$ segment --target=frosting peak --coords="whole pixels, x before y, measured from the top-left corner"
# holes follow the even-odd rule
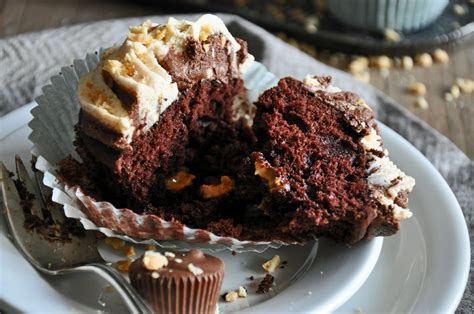
[[[179,96],[179,91],[202,79],[221,79],[225,81],[226,76],[238,78],[253,59],[252,55],[242,53],[242,46],[230,33],[221,19],[214,15],[206,14],[194,22],[170,18],[166,24],[160,25],[147,21],[137,26],[130,27],[126,40],[121,46],[108,49],[101,55],[101,59],[96,68],[81,78],[78,90],[78,98],[84,113],[89,120],[94,120],[99,126],[88,135],[102,142],[102,137],[97,130],[104,129],[109,133],[115,134],[117,141],[107,144],[116,148],[122,148],[130,143],[137,132],[145,132],[157,122],[160,116]],[[189,46],[206,56],[193,58],[189,55]],[[212,65],[213,58],[218,58],[215,54],[221,54],[219,61],[223,64]],[[205,75],[188,76],[188,73],[200,73],[204,71]],[[177,69],[189,69],[180,75]],[[182,83],[185,78],[186,84]]]

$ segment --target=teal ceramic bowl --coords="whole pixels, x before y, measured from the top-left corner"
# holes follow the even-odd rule
[[[417,31],[427,26],[436,20],[442,13],[448,4],[450,0],[327,0],[327,8],[330,14],[340,22],[348,26],[375,32],[382,32],[388,28],[405,33]]]

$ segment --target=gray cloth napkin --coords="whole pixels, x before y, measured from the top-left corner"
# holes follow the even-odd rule
[[[343,72],[325,65],[280,40],[261,28],[241,18],[231,15],[220,15],[229,27],[232,33],[248,41],[250,52],[272,72],[279,76],[291,75],[301,79],[307,74],[328,74],[333,76],[336,85],[346,90],[354,91],[363,97],[375,110],[378,118],[409,141],[429,159],[447,181],[454,192],[463,210],[470,231],[472,251],[474,220],[473,214],[474,208],[474,181],[473,177],[474,163],[448,139],[419,119],[414,116],[386,95],[372,87],[362,84]],[[42,31],[0,40],[0,116],[5,114],[31,101],[41,93],[41,87],[48,83],[49,78],[60,71],[61,66],[68,66],[73,59],[84,58],[86,53],[122,42],[128,26],[141,23],[145,18],[141,17],[83,24]],[[472,259],[471,255],[471,274],[461,303],[457,311],[472,313],[474,309]],[[155,22],[164,22],[168,18],[164,16],[147,17]],[[199,15],[183,15],[178,17],[194,21]]]

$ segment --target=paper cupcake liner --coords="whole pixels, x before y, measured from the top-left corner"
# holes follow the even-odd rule
[[[154,244],[166,248],[183,249],[198,248],[216,251],[227,249],[239,252],[250,251],[261,252],[269,247],[276,248],[289,244],[279,241],[241,241],[235,238],[218,236],[206,230],[190,228],[178,223],[169,222],[153,215],[138,214],[127,208],[117,208],[109,202],[99,202],[85,193],[77,186],[69,186],[57,178],[57,174],[54,166],[57,162],[70,155],[78,159],[73,143],[75,136],[74,127],[77,123],[80,106],[76,97],[76,91],[80,77],[95,67],[99,61],[97,52],[86,56],[85,60],[75,60],[72,66],[61,68],[61,74],[51,77],[51,84],[42,88],[43,94],[36,99],[38,106],[31,110],[33,118],[29,125],[32,131],[29,138],[34,145],[32,153],[38,157],[36,168],[44,173],[44,184],[53,189],[53,201],[63,205],[66,217],[79,219],[85,229],[99,231],[110,237],[115,237],[139,244]],[[244,73],[243,79],[246,87],[249,91],[249,100],[254,101],[261,92],[276,84],[278,79],[260,63],[256,62]]]
[[[448,0],[332,0],[327,2],[327,6],[328,10],[336,19],[345,24],[366,30],[382,32],[388,28],[404,32],[411,32],[416,31],[425,27],[436,20],[441,14],[449,2]]]

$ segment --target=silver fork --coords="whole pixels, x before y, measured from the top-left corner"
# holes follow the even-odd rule
[[[42,184],[42,173],[34,171],[35,183],[31,180],[25,167],[19,156],[16,156],[16,173],[20,183],[16,187],[9,171],[0,161],[0,178],[2,201],[2,209],[11,239],[17,248],[27,261],[43,274],[52,275],[58,275],[76,272],[92,272],[102,277],[119,293],[131,313],[152,313],[151,309],[118,271],[105,263],[99,254],[97,248],[97,239],[94,232],[77,229],[83,231],[83,235],[71,234],[60,226],[72,221],[65,217],[61,207],[57,204],[52,203],[45,195],[51,191]],[[26,223],[30,225],[29,230],[25,229],[25,220],[28,216]]]

